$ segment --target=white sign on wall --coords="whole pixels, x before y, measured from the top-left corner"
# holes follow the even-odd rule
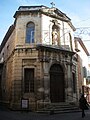
[[[27,99],[22,99],[21,104],[22,108],[24,108],[24,109],[28,108],[29,104],[29,100]]]

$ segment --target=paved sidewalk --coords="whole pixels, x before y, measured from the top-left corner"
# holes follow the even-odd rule
[[[30,112],[25,112],[15,111],[5,110],[7,109],[4,110],[0,109],[0,120],[80,120],[85,119],[86,120],[90,120],[90,109],[86,111],[85,110],[86,115],[85,118],[82,118],[81,116],[81,112],[68,113],[60,114],[55,114],[51,115],[47,114],[42,114]]]

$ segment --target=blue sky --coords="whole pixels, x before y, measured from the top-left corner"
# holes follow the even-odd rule
[[[3,39],[9,27],[9,26],[13,24],[14,20],[13,16],[15,12],[18,8],[20,6],[29,5],[27,6],[34,5],[44,5],[50,7],[51,7],[51,4],[49,3],[53,2],[55,3],[55,7],[59,9],[63,12],[69,17],[71,18],[73,24],[76,28],[81,27],[90,27],[90,0],[1,0],[0,3],[0,12],[1,10],[0,19],[0,44]],[[85,42],[86,47],[87,47],[89,51],[90,49],[90,45],[87,44],[90,44],[90,42],[84,40]],[[84,37],[84,39],[89,39],[90,36],[85,37],[87,38]]]

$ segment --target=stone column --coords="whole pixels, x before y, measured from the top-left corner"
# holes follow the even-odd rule
[[[67,72],[68,78],[68,79],[67,83],[68,81],[67,85],[68,83],[67,94],[67,99],[68,101],[72,101],[73,99],[73,92],[72,79],[72,67],[69,63],[67,66],[68,68]]]
[[[48,71],[49,73],[48,66],[49,66],[47,62],[44,62],[44,101],[48,102],[49,100],[49,74]]]

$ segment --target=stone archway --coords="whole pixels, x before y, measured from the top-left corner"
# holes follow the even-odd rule
[[[64,74],[62,66],[58,64],[53,64],[50,69],[50,98],[52,103],[60,102],[64,102],[65,101],[65,97],[64,82]]]

